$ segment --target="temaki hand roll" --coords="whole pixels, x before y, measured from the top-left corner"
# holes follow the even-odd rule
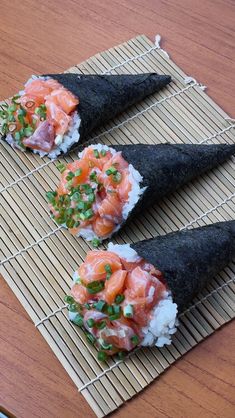
[[[235,145],[196,145],[180,144],[174,145],[170,144],[150,145],[121,145],[109,147],[101,144],[88,146],[79,155],[79,159],[65,166],[61,165],[57,166],[62,171],[60,183],[56,191],[46,193],[50,209],[56,222],[67,226],[72,234],[80,236],[97,244],[99,240],[106,239],[116,232],[129,219],[138,213],[142,213],[147,207],[163,198],[194,178],[221,163],[235,152]]]
[[[83,263],[74,274],[74,283],[71,290],[71,295],[64,298],[68,305],[70,320],[83,328],[87,335],[87,339],[101,350],[98,355],[99,360],[104,360],[107,356],[132,350],[136,346],[161,346],[171,344],[171,336],[176,332],[177,322],[177,313],[182,311],[212,278],[235,259],[235,221],[229,221],[189,230],[173,233],[133,244],[120,245],[109,243],[107,252],[97,250],[89,251]]]
[[[65,153],[78,142],[84,142],[91,131],[99,127],[125,110],[130,106],[142,100],[147,96],[156,92],[171,82],[171,76],[153,73],[129,75],[84,75],[67,73],[65,74],[53,74],[42,76],[33,76],[25,85],[24,90],[21,91],[0,108],[0,135],[12,146],[22,150],[29,149],[38,153],[42,156],[46,155],[51,158],[56,158],[60,153]]]

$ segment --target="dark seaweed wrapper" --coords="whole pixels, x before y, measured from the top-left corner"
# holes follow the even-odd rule
[[[138,74],[108,75],[88,75],[64,73],[65,74],[51,74],[45,75],[57,80],[61,84],[79,98],[78,112],[81,118],[80,133],[80,142],[83,142],[91,132],[124,111],[129,107],[142,100],[149,95],[158,91],[170,83],[171,79],[170,75],[159,75],[155,73]]]
[[[124,158],[138,170],[143,177],[143,181],[140,187],[146,187],[146,189],[128,217],[129,219],[138,214],[143,212],[146,208],[159,201],[166,196],[176,191],[176,190],[200,175],[222,163],[231,156],[235,154],[235,145],[225,145],[227,144],[213,145],[183,144],[163,144],[153,145],[138,144],[134,145],[123,145],[113,146],[117,151],[121,151]]]
[[[185,308],[207,283],[211,279],[232,261],[235,261],[235,220],[212,224],[208,226],[183,231],[179,231],[140,242],[130,245],[137,253],[155,266],[163,273],[168,286],[173,295],[173,299],[178,305],[180,313]]]

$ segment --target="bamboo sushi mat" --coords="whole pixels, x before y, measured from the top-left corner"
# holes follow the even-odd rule
[[[56,225],[49,215],[44,192],[57,186],[59,174],[55,163],[36,155],[19,153],[2,142],[1,147],[1,193],[3,220],[1,227],[1,242],[2,275],[25,308],[33,321],[97,416],[102,417],[113,411],[144,388],[180,357],[235,316],[235,261],[217,276],[180,317],[180,325],[171,345],[161,349],[155,347],[135,350],[123,362],[111,358],[105,363],[100,363],[96,358],[96,349],[86,343],[83,333],[68,320],[66,308],[63,301],[64,295],[69,292],[72,282],[72,273],[82,261],[90,245],[79,238],[73,237],[63,228]],[[70,68],[67,72],[115,74],[129,73],[156,72],[172,75],[173,81],[169,86],[135,106],[93,134],[91,140],[108,144],[153,143],[235,143],[235,125],[227,121],[228,115],[204,93],[204,88],[197,81],[186,76],[160,47],[158,41],[155,45],[145,36],[138,37],[95,56],[77,66]],[[182,229],[200,226],[218,221],[235,219],[235,167],[234,158],[186,186],[137,218],[124,229],[114,241],[120,243],[131,242]],[[76,151],[59,160],[67,162],[76,159]]]

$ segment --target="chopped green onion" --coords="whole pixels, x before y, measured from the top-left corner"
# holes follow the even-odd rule
[[[104,286],[104,282],[102,281],[94,281],[90,283],[87,286],[88,293],[93,294],[95,294],[101,291],[102,289],[103,291]]]
[[[96,183],[97,179],[97,174],[95,171],[91,173],[89,177],[91,181],[95,181]]]
[[[100,152],[103,157],[106,156],[107,153],[106,150],[101,150],[101,152]]]
[[[102,348],[102,349],[107,350],[112,350],[113,349],[113,345],[109,343],[107,343],[104,341],[103,340],[101,344],[100,344]]]
[[[97,357],[99,361],[105,361],[107,358],[107,354],[103,351],[99,351]]]
[[[72,208],[68,208],[66,211],[66,217],[69,218],[74,214],[74,209]]]
[[[74,298],[72,296],[68,295],[67,294],[64,298],[65,303],[71,304],[74,303]]]
[[[67,182],[68,181],[72,180],[72,178],[76,175],[71,171],[70,170],[66,177]]]
[[[67,228],[71,229],[74,228],[75,223],[74,219],[68,219],[67,218],[66,223]]]
[[[26,126],[28,127],[25,127],[24,131],[24,135],[27,137],[28,137],[32,135],[34,131],[32,127],[30,126]]]
[[[88,200],[91,204],[92,203],[95,201],[95,197],[94,193],[90,193],[88,196]]]
[[[80,310],[80,306],[79,304],[75,302],[75,303],[70,304],[68,308],[70,310],[68,311],[75,312],[76,312]]]
[[[61,225],[65,223],[65,218],[62,216],[60,216],[56,218],[56,220],[57,224]]]
[[[76,192],[72,194],[71,199],[74,201],[79,201],[80,197],[81,199],[81,194],[78,192]]]
[[[133,306],[130,304],[129,304],[125,306],[123,312],[124,316],[128,318],[134,317],[133,316]]]
[[[66,168],[64,164],[63,163],[59,163],[56,165],[57,169],[61,172],[59,173],[63,173],[64,172]]]
[[[10,114],[8,117],[8,122],[15,122],[16,120],[13,114]]]
[[[74,174],[76,177],[80,176],[82,173],[82,168],[81,170],[80,168],[76,170]]]
[[[11,100],[12,100],[13,103],[15,103],[17,99],[18,100],[21,96],[20,95],[17,95],[13,96]],[[17,104],[18,104],[18,103],[17,102]]]
[[[118,171],[117,170],[116,174],[113,175],[113,181],[116,183],[120,183],[122,178],[122,176],[120,172]]]
[[[80,213],[79,216],[82,221],[84,221],[86,219],[84,214],[82,213]]]
[[[90,206],[88,202],[81,201],[80,200],[76,206],[76,209],[79,210],[85,211],[85,210],[89,209]]]
[[[89,343],[93,345],[95,344],[96,340],[96,339],[92,334],[88,333],[86,333],[86,338]]]
[[[87,324],[89,328],[90,328],[94,327],[95,323],[94,319],[93,318],[89,318],[87,321]]]
[[[117,354],[119,360],[123,360],[125,358],[125,354],[127,354],[123,351],[119,351]]]
[[[85,303],[84,305],[84,309],[85,307],[88,311],[89,310],[91,309],[91,305],[89,303]]]
[[[137,345],[139,342],[139,337],[136,335],[135,335],[131,337],[131,342],[135,345]]]
[[[98,158],[96,159],[100,158],[99,153],[97,149],[95,149],[93,150],[95,158]]]
[[[125,298],[124,294],[118,294],[115,299],[115,303],[118,304],[122,303],[123,302]]]
[[[120,313],[117,313],[109,316],[109,320],[112,321],[116,320],[120,318]]]
[[[93,192],[93,191],[92,187],[88,184],[82,184],[81,187],[85,194],[87,195]]]
[[[86,210],[85,214],[84,212],[85,219],[89,219],[93,217],[94,213],[92,209],[87,209],[89,210]]]
[[[73,180],[69,180],[67,183],[66,185],[65,183],[65,187],[68,189],[71,189],[72,188]]]
[[[98,238],[94,238],[92,241],[92,245],[94,248],[98,248],[101,243],[101,242]]]
[[[80,222],[78,221],[76,221],[74,225],[74,228],[78,228],[80,226]]]
[[[53,191],[49,191],[47,192],[46,193],[46,197],[49,202],[49,203],[53,203],[55,200],[56,195],[57,197],[57,192]]]
[[[121,307],[118,305],[113,305],[113,308],[114,314],[120,314],[121,312]]]
[[[99,311],[103,311],[106,306],[106,302],[103,300],[98,300],[100,301],[96,302],[94,308]]]
[[[72,321],[74,324],[80,327],[82,327],[84,324],[83,317],[80,315],[78,313]]]
[[[106,169],[106,174],[109,176],[113,174],[115,175],[117,173],[117,169],[113,166],[111,166],[107,171]]]
[[[11,113],[15,112],[17,109],[17,105],[14,103],[8,107],[8,112]],[[26,111],[25,114],[26,116]],[[20,110],[19,111],[20,113]]]
[[[112,304],[111,306],[110,304],[107,308],[107,311],[108,315],[112,315],[114,313],[113,308]]]
[[[112,274],[112,270],[110,265],[108,264],[106,264],[105,267],[104,267],[107,274],[106,275],[106,280],[109,280]]]
[[[106,326],[106,321],[102,320],[102,321],[96,323],[96,327],[101,330],[105,328]]]

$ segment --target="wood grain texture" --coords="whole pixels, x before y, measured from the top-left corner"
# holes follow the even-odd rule
[[[47,1],[43,0],[39,3],[34,0],[12,1],[11,8],[6,0],[1,0],[0,49],[0,69],[1,99],[10,95],[22,86],[22,82],[32,73],[61,71],[73,64],[83,60],[97,52],[129,39],[139,33],[144,33],[152,38],[158,32],[163,36],[163,46],[175,61],[180,66],[189,74],[209,86],[208,92],[231,116],[235,115],[234,102],[235,90],[234,29],[235,7],[232,1],[208,0],[197,2],[186,0],[177,1],[139,0],[98,1],[92,0],[66,1],[66,12],[64,6],[65,2],[61,0]],[[95,417],[84,398],[78,394],[77,390],[13,294],[1,278],[0,286],[0,403],[19,418],[82,417]],[[172,367],[140,395],[116,412],[116,416],[125,417],[131,414],[137,417],[196,417],[199,413],[204,418],[215,416],[229,418],[234,416],[234,399],[235,351],[234,324],[231,323],[202,343]]]

